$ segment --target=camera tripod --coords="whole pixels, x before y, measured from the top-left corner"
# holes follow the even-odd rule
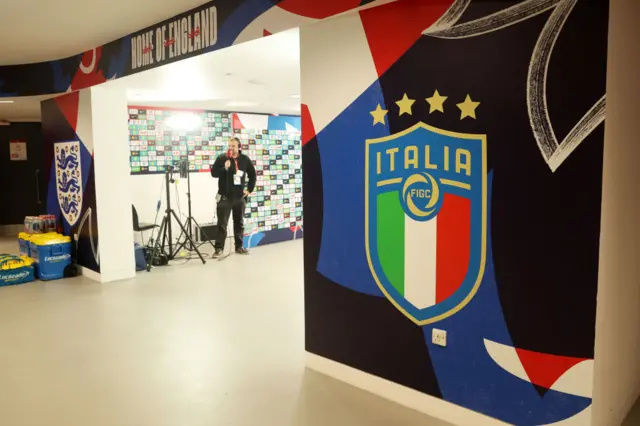
[[[192,215],[191,190],[190,179],[190,174],[188,168],[188,162],[184,159],[180,164],[180,174],[182,178],[186,177],[187,181],[187,193],[188,215],[186,222],[178,239],[175,251],[174,256],[178,254],[182,248],[186,249],[188,251],[196,251],[200,256],[199,248],[204,244],[209,243],[215,251],[215,246],[209,237],[195,219]],[[196,244],[193,239],[193,231],[194,227],[199,230],[200,237],[203,242]]]
[[[196,252],[203,264],[207,263],[198,247],[194,242],[192,238],[192,234],[181,221],[179,217],[171,207],[170,194],[170,184],[174,181],[172,177],[173,171],[173,166],[167,166],[165,173],[165,177],[166,197],[167,203],[165,211],[156,240],[155,240],[151,254],[148,258],[146,268],[148,272],[151,270],[152,264],[157,255],[164,252],[166,247],[168,247],[168,252],[167,257],[169,261],[175,259],[181,248],[187,248],[186,243],[190,244],[188,250]],[[174,249],[172,230],[172,217],[178,224],[182,231]],[[199,228],[196,222],[191,216],[191,210],[190,193],[189,196],[189,217],[187,223],[191,228],[192,221]],[[181,244],[180,240],[184,234],[184,240]],[[190,183],[189,185],[189,194],[190,192]]]

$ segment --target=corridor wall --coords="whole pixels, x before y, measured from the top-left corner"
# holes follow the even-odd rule
[[[44,173],[47,177],[46,202],[46,209],[49,214],[55,214],[62,223],[64,234],[70,236],[77,235],[77,248],[78,264],[95,272],[100,273],[98,244],[99,240],[96,195],[93,132],[91,112],[91,90],[77,91],[44,101],[41,104],[42,125],[44,144]]]
[[[637,278],[637,199],[633,137],[633,101],[637,97],[636,58],[632,17],[637,16],[637,1],[612,1],[612,47],[609,82],[612,99],[605,101],[609,1],[603,0],[543,0],[501,1],[467,0],[401,0],[380,6],[375,2],[274,2],[250,1],[219,4],[217,45],[182,51],[171,62],[303,24],[302,31],[303,170],[306,213],[305,258],[306,347],[310,366],[456,424],[478,425],[505,422],[518,425],[615,426],[638,393]],[[71,58],[39,64],[0,67],[0,97],[75,90],[164,64],[172,42],[140,47],[162,59],[134,67],[132,52],[147,34],[163,34],[163,23]],[[212,2],[166,22],[188,22],[213,6]],[[446,348],[431,343],[435,328],[448,332]],[[609,116],[606,145],[604,139],[605,102],[614,101]],[[359,11],[324,21],[318,21],[354,8]],[[595,340],[597,295],[598,335]]]
[[[303,176],[305,200],[305,299],[306,343],[310,366],[458,425],[498,424],[485,416],[513,425],[591,425],[595,329],[601,209],[608,12],[608,1],[421,1],[402,0],[301,28],[301,70],[303,113]],[[447,331],[446,348],[431,343],[434,330]]]
[[[125,91],[101,86],[82,90],[41,102],[44,145],[45,171],[48,180],[46,200],[48,212],[56,215],[63,226],[64,234],[73,237],[78,264],[83,268],[83,274],[102,282],[108,282],[135,276],[131,209],[129,204],[121,201],[131,199],[128,177],[127,116]]]

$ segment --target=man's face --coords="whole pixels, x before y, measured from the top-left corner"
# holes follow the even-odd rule
[[[230,139],[228,145],[229,149],[232,152],[233,156],[237,156],[239,152],[239,146],[238,142],[234,139]]]

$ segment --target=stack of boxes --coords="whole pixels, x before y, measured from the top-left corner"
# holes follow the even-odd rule
[[[65,269],[71,262],[71,239],[56,232],[56,217],[51,215],[35,217],[29,217],[25,218],[24,232],[20,233],[18,237],[20,256],[0,255],[0,286],[19,284],[32,281],[37,277],[42,280],[53,280],[63,278]]]

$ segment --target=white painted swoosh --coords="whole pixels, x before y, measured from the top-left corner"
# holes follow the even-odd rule
[[[85,74],[90,74],[94,69],[96,64],[97,54],[96,48],[92,49],[92,60],[89,66],[85,66],[81,60],[79,67],[81,71]]]
[[[456,0],[441,19],[423,32],[424,35],[446,39],[459,39],[479,36],[500,30],[552,10],[532,52],[526,86],[527,104],[531,127],[536,142],[545,161],[553,173],[586,138],[605,120],[606,104],[606,96],[602,96],[585,114],[561,142],[557,139],[548,111],[546,94],[548,69],[555,44],[568,18],[578,0],[527,0],[482,18],[456,25],[468,5],[465,0]]]

